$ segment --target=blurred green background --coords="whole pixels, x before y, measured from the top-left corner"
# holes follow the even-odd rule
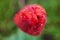
[[[0,0],[0,40],[60,40],[60,0],[24,0],[26,1],[22,0]],[[42,35],[38,36],[34,37],[36,36],[32,36],[27,34],[23,32],[18,28],[16,26],[13,21],[13,18],[17,11],[21,9],[23,8],[21,7],[23,7],[28,4],[39,4],[43,6],[46,10],[47,14],[47,24],[46,24],[44,32],[43,31]]]

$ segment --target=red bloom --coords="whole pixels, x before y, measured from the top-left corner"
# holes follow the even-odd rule
[[[32,5],[25,6],[21,11],[20,11],[15,15],[14,20],[14,21],[19,28],[23,31],[31,35],[37,36],[41,34],[44,29],[44,27],[46,23],[46,13],[44,9],[44,7],[43,9],[40,5],[34,4]]]

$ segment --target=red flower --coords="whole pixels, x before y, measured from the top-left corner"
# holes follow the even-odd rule
[[[42,6],[35,4],[31,5],[26,6],[14,16],[14,21],[19,28],[23,31],[31,35],[36,36],[40,35],[44,29],[44,27],[46,23],[46,14],[45,10]]]

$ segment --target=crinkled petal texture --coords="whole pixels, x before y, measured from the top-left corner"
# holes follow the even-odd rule
[[[19,28],[24,32],[34,36],[37,36],[41,34],[44,29],[44,27],[46,23],[46,11],[45,10],[42,6],[35,4],[31,5],[28,5],[26,6],[21,10],[14,16],[14,21]]]

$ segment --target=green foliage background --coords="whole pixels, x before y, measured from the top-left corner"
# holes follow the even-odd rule
[[[20,2],[19,4],[18,0],[0,0],[0,40],[60,40],[60,0],[31,0],[27,1],[27,4],[39,4],[43,6],[46,10],[47,14],[47,22],[44,32],[43,31],[42,35],[36,37],[34,36],[29,35],[23,32],[18,28],[16,26],[13,21],[13,18],[17,11],[23,7],[23,4]]]

